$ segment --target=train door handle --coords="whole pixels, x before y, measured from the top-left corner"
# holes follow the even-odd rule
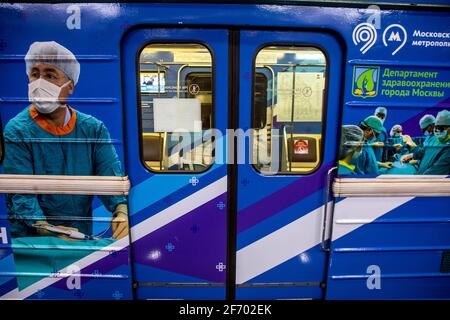
[[[332,180],[331,177],[333,173],[339,167],[332,167],[332,168],[328,170],[325,194],[324,213],[322,229],[321,242],[321,246],[323,251],[328,252],[331,250],[325,246],[326,236],[327,223],[328,213],[328,202],[331,185]],[[333,212],[334,204],[332,201],[330,211],[330,216],[333,217]]]

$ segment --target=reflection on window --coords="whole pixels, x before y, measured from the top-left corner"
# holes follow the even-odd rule
[[[139,63],[139,77],[142,118],[142,161],[151,171],[166,172],[200,172],[206,170],[213,162],[213,144],[211,139],[206,139],[209,135],[204,132],[213,127],[212,58],[211,54],[205,46],[197,44],[152,44],[145,47],[141,53]]]
[[[268,46],[258,52],[255,64],[252,121],[253,132],[252,141],[253,148],[252,157],[252,162],[257,170],[268,174],[281,173],[304,174],[312,171],[320,164],[320,154],[322,130],[323,126],[322,119],[324,109],[323,102],[326,70],[327,66],[323,52],[315,48],[307,47]]]

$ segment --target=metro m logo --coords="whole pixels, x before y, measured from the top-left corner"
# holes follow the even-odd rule
[[[396,32],[392,31],[389,37],[388,41],[395,41],[400,42],[401,40],[399,33],[400,32]]]

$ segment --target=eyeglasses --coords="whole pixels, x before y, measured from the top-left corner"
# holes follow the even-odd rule
[[[443,131],[449,128],[450,126],[442,125],[436,125],[435,128],[435,130],[439,131]]]
[[[385,114],[381,113],[377,113],[376,116],[381,119],[384,119],[386,117]]]

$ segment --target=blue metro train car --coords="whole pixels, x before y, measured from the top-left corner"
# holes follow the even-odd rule
[[[300,0],[287,2],[109,4],[0,4],[0,113],[1,117],[0,232],[0,299],[356,299],[450,299],[450,4],[445,0],[378,2],[375,6],[366,1],[305,2]]]

